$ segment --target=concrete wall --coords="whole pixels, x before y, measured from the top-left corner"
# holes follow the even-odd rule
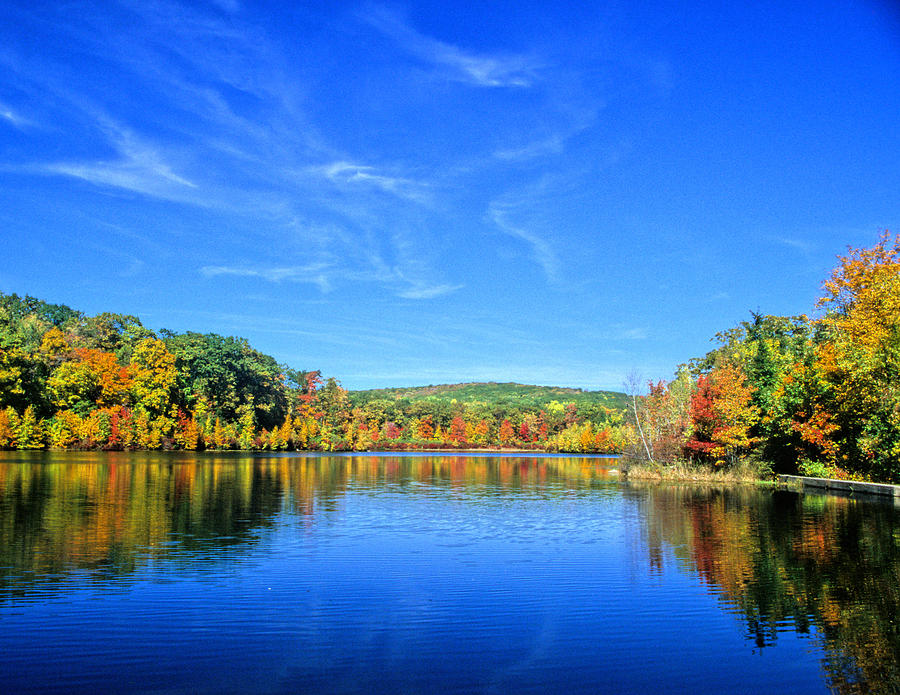
[[[885,499],[893,499],[895,505],[900,507],[900,486],[896,485],[841,480],[787,475],[778,475],[778,483],[790,487],[798,487],[805,491],[824,493],[832,493],[855,496],[875,496]]]

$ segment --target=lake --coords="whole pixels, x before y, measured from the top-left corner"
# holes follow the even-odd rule
[[[14,693],[319,693],[736,692],[756,693],[897,692],[900,688],[900,517],[891,505],[749,487],[720,488],[618,481],[604,458],[560,456],[380,455],[1,452],[0,462],[0,691]]]

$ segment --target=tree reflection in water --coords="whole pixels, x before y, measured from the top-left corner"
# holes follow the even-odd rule
[[[636,499],[644,512],[650,565],[659,569],[668,546],[684,570],[696,572],[728,606],[736,608],[747,624],[748,637],[761,648],[775,644],[781,630],[809,633],[813,624],[824,643],[826,671],[831,687],[840,692],[896,692],[900,686],[900,547],[900,517],[892,505],[782,491],[763,492],[752,488],[711,488],[669,485],[643,486],[630,484],[625,491]]]
[[[467,503],[532,496],[563,498],[573,492],[588,494],[599,486],[621,492],[629,509],[638,511],[651,572],[660,572],[669,557],[680,571],[698,576],[726,609],[742,617],[751,646],[769,649],[786,630],[821,639],[830,686],[840,692],[893,692],[900,688],[900,562],[898,513],[892,506],[753,488],[719,488],[623,483],[619,489],[605,475],[602,461],[582,458],[470,457],[452,455],[322,456],[223,454],[41,453],[12,452],[0,455],[0,603],[50,590],[79,574],[90,584],[120,584],[151,563],[202,568],[242,557],[287,518],[301,527],[332,523],[347,495],[374,491],[446,496],[465,490]]]
[[[260,530],[272,527],[279,512],[288,511],[310,521],[333,510],[349,488],[396,486],[400,489],[415,483],[427,483],[437,489],[468,486],[486,491],[523,487],[538,491],[549,478],[555,490],[585,487],[602,475],[596,459],[572,458],[429,456],[329,456],[123,452],[0,452],[0,588],[7,592],[22,591],[33,585],[51,586],[67,572],[86,571],[95,579],[127,575],[151,560],[195,562],[197,554],[206,554],[211,560],[220,559],[244,545],[258,541]]]

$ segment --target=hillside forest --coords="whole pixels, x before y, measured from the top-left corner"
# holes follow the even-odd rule
[[[135,316],[105,313],[90,317],[70,307],[16,294],[0,294],[0,449],[44,449],[322,450],[517,448],[551,451],[617,453],[624,449],[630,427],[625,423],[623,394],[507,384],[460,384],[451,386],[347,392],[334,377],[325,379],[318,370],[300,371],[282,365],[241,338],[191,332],[151,331]]]

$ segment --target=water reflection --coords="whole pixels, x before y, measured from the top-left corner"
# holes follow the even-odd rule
[[[900,527],[894,507],[769,490],[621,483],[607,475],[605,461],[578,457],[357,456],[12,452],[0,455],[0,606],[19,607],[85,586],[120,587],[150,567],[175,578],[182,567],[197,572],[247,559],[267,543],[266,568],[259,573],[328,570],[372,605],[386,597],[366,594],[367,584],[356,585],[356,567],[324,546],[342,535],[357,553],[378,544],[397,569],[396,583],[385,580],[382,589],[397,592],[391,615],[407,617],[406,581],[418,600],[415,616],[440,608],[422,588],[438,569],[461,603],[443,607],[451,617],[490,587],[501,593],[506,588],[484,556],[470,549],[482,543],[511,567],[533,576],[514,576],[510,586],[530,588],[519,594],[523,609],[545,608],[550,624],[568,615],[572,641],[559,654],[581,647],[612,618],[633,609],[626,602],[644,585],[624,586],[617,579],[623,563],[637,554],[636,571],[667,582],[672,572],[705,586],[725,611],[740,618],[748,648],[768,655],[796,634],[820,642],[827,684],[837,692],[894,692],[900,688]],[[351,595],[316,594],[315,585],[302,620],[329,626],[321,605],[333,599],[350,604]],[[406,525],[421,523],[430,507],[455,515],[453,522],[432,524],[419,540],[399,535]],[[347,508],[358,515],[391,514],[380,537],[376,523],[354,531]],[[293,525],[321,541],[321,548],[311,550],[280,530]],[[569,598],[596,585],[606,592],[573,610]],[[687,616],[691,597],[670,603]],[[605,656],[612,664],[616,646],[604,645]],[[439,621],[431,639],[446,639]],[[617,632],[622,640],[655,639]],[[491,537],[487,524],[497,524],[501,538]],[[261,600],[247,614],[271,609]],[[361,498],[374,500],[369,506],[352,506]],[[575,500],[572,515],[559,509]],[[536,515],[539,511],[553,517],[548,524]],[[295,545],[282,548],[277,537]],[[395,543],[407,544],[391,555]]]
[[[348,491],[395,489],[424,495],[463,487],[477,496],[490,497],[501,491],[553,494],[572,489],[583,489],[605,478],[606,460],[593,458],[569,458],[430,456],[344,456],[159,453],[0,452],[0,589],[14,592],[35,584],[51,585],[67,572],[88,571],[94,579],[127,574],[151,560],[177,561],[183,556],[193,563],[204,550],[213,560],[228,557],[229,549],[257,541],[261,530],[272,527],[278,514],[285,512],[309,519],[333,510]]]
[[[897,692],[900,687],[900,531],[897,511],[890,505],[781,491],[764,494],[748,488],[715,489],[678,486],[629,486],[625,492],[639,500],[645,516],[650,568],[660,571],[667,546],[684,570],[697,573],[728,607],[738,611],[745,622],[748,636],[760,649],[777,643],[779,633],[790,631],[806,635],[814,625],[824,644],[826,673],[831,687],[840,692]]]

